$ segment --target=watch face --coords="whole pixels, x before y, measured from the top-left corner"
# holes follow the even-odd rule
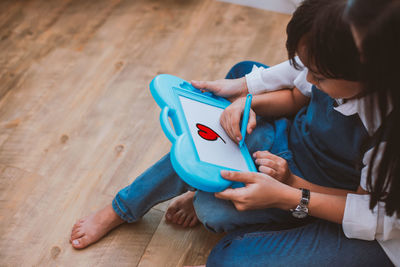
[[[292,214],[294,217],[302,219],[303,218],[307,217],[307,213],[301,210],[294,210],[292,213]]]

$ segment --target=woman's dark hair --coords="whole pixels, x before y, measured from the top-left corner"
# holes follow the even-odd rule
[[[362,40],[360,50],[362,61],[361,79],[367,92],[375,94],[378,104],[378,110],[370,109],[369,117],[373,119],[372,112],[379,112],[379,116],[382,123],[376,137],[379,143],[385,140],[386,144],[381,158],[378,163],[378,145],[374,148],[370,162],[367,178],[367,187],[371,195],[370,208],[373,209],[379,201],[385,202],[386,215],[392,216],[395,212],[400,218],[400,127],[395,125],[400,119],[400,84],[399,80],[400,72],[400,0],[350,0],[344,14],[346,20],[355,28]],[[376,177],[372,178],[372,171],[375,165],[377,169]],[[371,108],[373,104],[371,99]]]
[[[349,25],[342,18],[347,2],[346,0],[305,0],[296,10],[287,26],[287,39],[286,46],[289,58],[294,67],[299,69],[299,64],[295,61],[295,57],[298,51],[300,42],[304,47],[307,62],[311,63],[315,69],[311,71],[318,73],[327,78],[336,79],[342,79],[352,81],[359,81],[360,61],[358,51],[353,39]]]

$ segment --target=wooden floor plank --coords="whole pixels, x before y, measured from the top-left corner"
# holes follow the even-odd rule
[[[203,227],[199,225],[193,229],[189,230],[167,224],[164,218],[159,225],[138,266],[142,267],[153,266],[163,266],[168,267],[200,265],[205,264],[208,255],[213,247],[223,235],[209,232]],[[172,235],[174,238],[170,239]]]
[[[168,226],[162,219],[167,203],[158,205],[139,223],[120,227],[92,247],[81,251],[74,251],[68,243],[70,230],[76,220],[110,203],[117,192],[169,151],[171,145],[162,132],[159,122],[159,110],[148,89],[148,84],[157,73],[171,73],[186,79],[221,79],[233,64],[241,60],[258,60],[272,65],[284,60],[286,53],[284,47],[285,36],[284,29],[289,17],[281,14],[209,0],[109,0],[91,1],[65,0],[32,0],[27,1],[1,1],[0,22],[0,237],[0,266],[133,266],[175,266],[204,263],[208,253],[220,236],[209,233],[200,227],[190,230]]]

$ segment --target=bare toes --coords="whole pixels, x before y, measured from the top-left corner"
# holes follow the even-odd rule
[[[86,247],[89,243],[87,236],[83,236],[83,237],[76,239],[75,238],[72,242],[72,246],[77,249],[81,249]]]
[[[82,228],[79,226],[80,227],[76,227],[72,229],[71,234],[73,234],[79,231],[81,231]]]
[[[81,224],[75,223],[72,228],[71,232],[73,232],[73,231],[81,226]]]
[[[189,226],[190,223],[193,217],[191,216],[187,216],[182,226],[185,227]]]
[[[172,222],[174,223],[178,223],[179,218],[180,218],[183,213],[183,212],[182,210],[178,210],[173,216],[172,218]]]
[[[195,216],[194,216],[191,221],[189,225],[189,227],[193,227],[198,224],[198,218]]]
[[[177,223],[180,225],[182,225],[186,219],[187,218],[187,214],[186,213],[182,213],[180,217],[179,218]]]
[[[84,233],[84,231],[80,228],[73,230],[70,236],[70,240],[72,240],[83,235]]]
[[[83,235],[84,237],[84,232],[82,231],[79,231],[75,232],[75,233],[71,235],[71,240],[74,240],[82,237]]]
[[[167,221],[171,221],[172,220],[174,215],[176,214],[177,210],[175,207],[169,207],[166,212],[165,217]]]

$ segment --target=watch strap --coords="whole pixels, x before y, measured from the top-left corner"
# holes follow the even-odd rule
[[[302,197],[300,201],[300,204],[304,205],[306,207],[308,206],[310,198],[310,190],[304,188],[300,188],[301,191],[302,189]]]

